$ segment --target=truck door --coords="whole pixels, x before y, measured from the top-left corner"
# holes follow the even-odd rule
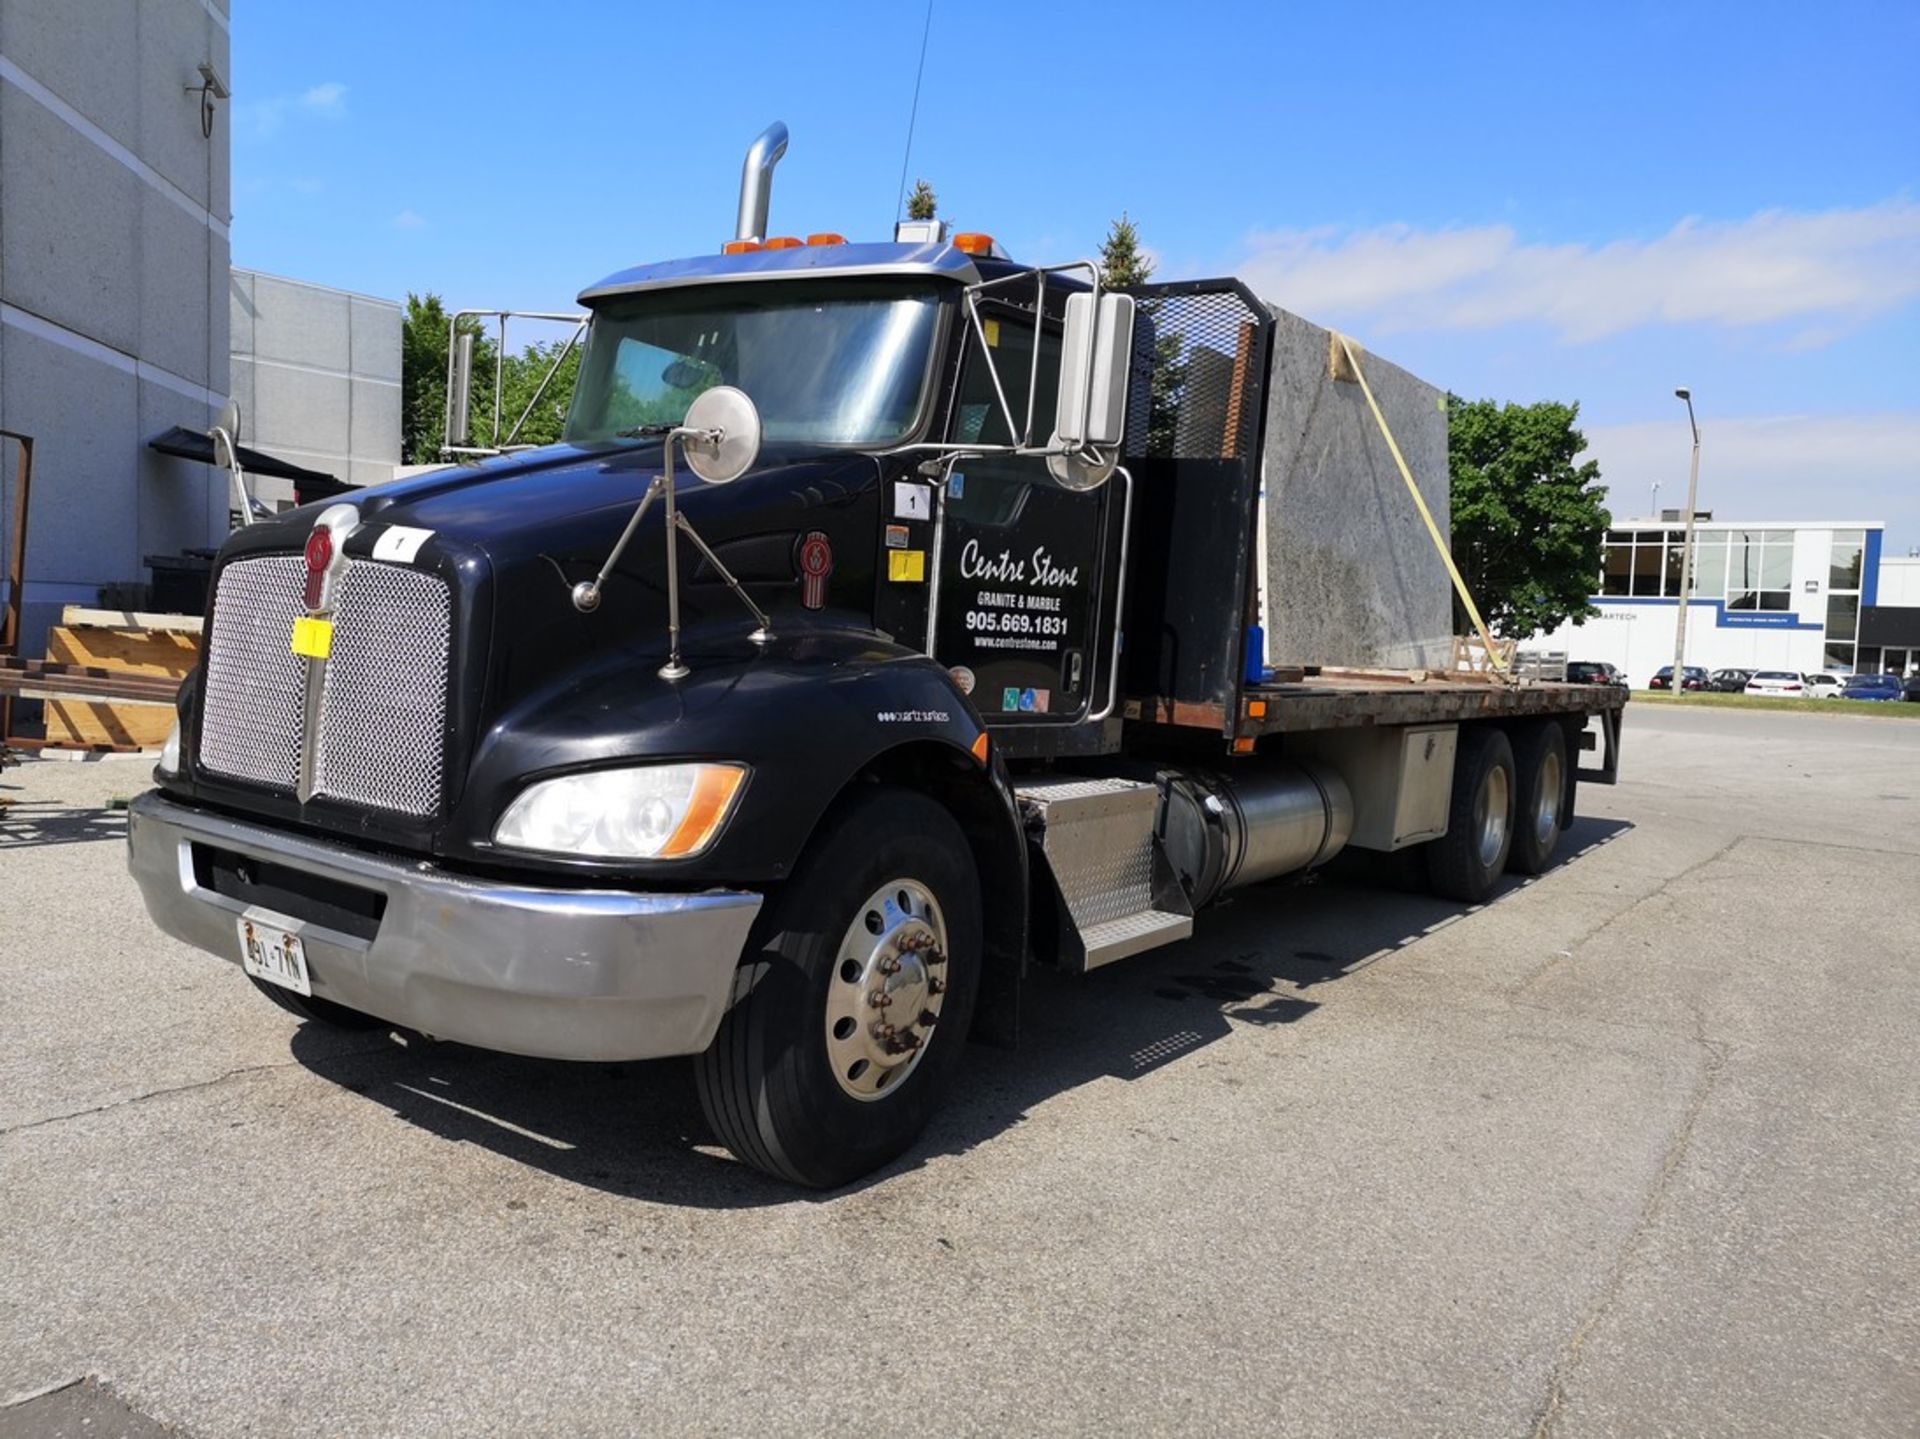
[[[991,725],[1073,723],[1104,707],[1112,654],[1110,602],[1103,610],[1105,568],[1117,484],[1078,494],[1052,483],[1043,459],[996,455],[960,460],[954,467],[944,495],[944,522],[937,555],[938,593],[934,652]],[[992,303],[982,305],[985,337],[1016,424],[1024,423],[1033,364],[1034,329],[1030,311]],[[976,333],[968,338],[948,439],[959,443],[1008,444],[1012,438]],[[1057,319],[1042,329],[1035,425],[1039,440],[1049,433],[1056,402],[1060,335]]]

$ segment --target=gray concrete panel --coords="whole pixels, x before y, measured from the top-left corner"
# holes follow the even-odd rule
[[[231,283],[231,253],[229,240],[209,231],[207,254],[207,317],[211,332],[209,350],[210,371],[205,383],[217,395],[224,395],[228,390],[231,347],[229,326],[231,306],[225,298]]]
[[[36,440],[27,565],[28,582],[97,584],[141,578],[135,528],[135,436],[138,418],[135,377],[115,366],[13,328],[7,335],[8,362],[0,404],[6,427],[30,433]]]
[[[333,376],[266,363],[256,363],[253,380],[255,420],[250,427],[256,445],[269,449],[281,446],[332,455],[346,455],[350,438],[350,383],[345,376]]]
[[[210,333],[215,323],[214,311],[223,298],[221,289],[212,285],[209,229],[149,186],[140,186],[141,242],[139,253],[139,354],[144,360],[196,384],[207,385],[212,377],[211,358],[216,341]],[[216,342],[223,356],[227,347],[224,336]]]
[[[224,493],[227,472],[202,464],[160,454],[148,448],[145,442],[175,424],[202,431],[212,422],[211,408],[150,381],[138,385],[137,518],[137,549],[142,562],[141,578],[145,579],[144,557],[217,544],[224,534],[225,524],[211,530],[208,523],[207,488]]]
[[[214,219],[224,224],[231,221],[231,186],[232,104],[231,100],[217,104],[211,143],[214,148],[210,195],[208,206]],[[208,46],[216,72],[232,86],[234,77],[231,65],[229,33],[225,27],[208,20],[206,32]]]
[[[8,302],[130,354],[136,349],[139,327],[137,247],[142,183],[132,172],[14,86],[0,82],[0,129],[6,140],[0,151],[0,249]]]
[[[255,349],[255,325],[254,274],[250,271],[232,268],[229,272],[229,345],[231,354],[235,356],[252,355]]]
[[[1329,331],[1276,308],[1264,460],[1266,499],[1266,653],[1270,665],[1446,666],[1451,662],[1451,582],[1358,385],[1329,377]],[[1449,470],[1443,391],[1364,351],[1363,370],[1444,537],[1448,534]]]
[[[212,173],[228,164],[221,143],[225,137],[218,121],[211,138],[203,136],[200,95],[187,93],[186,86],[199,84],[198,65],[214,60],[209,37],[218,31],[199,0],[141,0],[139,7],[139,65],[121,74],[122,84],[130,78],[137,87],[140,116],[140,157],[154,170],[204,208],[210,203]],[[221,71],[231,88],[232,75]],[[230,102],[217,102],[222,112]]]
[[[384,483],[393,478],[393,465],[362,460],[352,460],[348,464],[346,473],[339,476],[355,485],[366,486]]]
[[[0,52],[128,150],[138,151],[138,109],[136,92],[128,82],[137,65],[136,0],[68,0],[64,3],[7,0],[0,8]]]
[[[401,389],[393,384],[356,378],[351,381],[352,403],[349,453],[354,459],[384,461],[391,464],[399,462],[401,442]]]
[[[344,293],[295,283],[265,274],[255,274],[253,291],[255,304],[254,353],[260,357],[339,371],[350,369],[350,301]]]
[[[350,299],[351,327],[351,369],[357,377],[379,378],[399,381],[402,377],[402,311],[398,306],[354,297]]]

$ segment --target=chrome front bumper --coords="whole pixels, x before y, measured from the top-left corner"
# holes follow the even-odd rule
[[[700,1052],[709,1044],[727,1005],[735,970],[763,896],[734,890],[679,895],[531,888],[453,875],[426,863],[402,862],[205,813],[149,791],[131,802],[128,864],[155,922],[170,935],[240,964],[237,919],[250,916],[302,936],[315,996],[442,1038],[512,1053],[577,1060],[620,1061]],[[199,884],[191,848],[196,843],[287,866],[386,897],[375,937],[366,939],[241,902]]]

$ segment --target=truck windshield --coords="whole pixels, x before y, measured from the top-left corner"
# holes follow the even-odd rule
[[[595,311],[564,436],[575,443],[609,440],[636,426],[680,423],[694,397],[717,384],[733,385],[748,393],[759,410],[766,440],[848,445],[887,445],[901,441],[917,426],[929,377],[939,301],[932,289],[882,281],[744,282],[652,292],[610,302]]]

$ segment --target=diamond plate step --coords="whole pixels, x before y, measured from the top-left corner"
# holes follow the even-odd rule
[[[1074,932],[1063,941],[1061,961],[1070,967],[1091,968],[1189,935],[1192,918],[1167,905],[1185,906],[1153,834],[1160,798],[1155,784],[1125,779],[1051,776],[1018,782],[1015,789],[1027,814],[1040,825],[1040,852],[1054,880]]]
[[[1145,911],[1093,926],[1080,934],[1086,951],[1086,966],[1090,968],[1118,960],[1149,949],[1190,937],[1193,930],[1193,916],[1157,910]]]

